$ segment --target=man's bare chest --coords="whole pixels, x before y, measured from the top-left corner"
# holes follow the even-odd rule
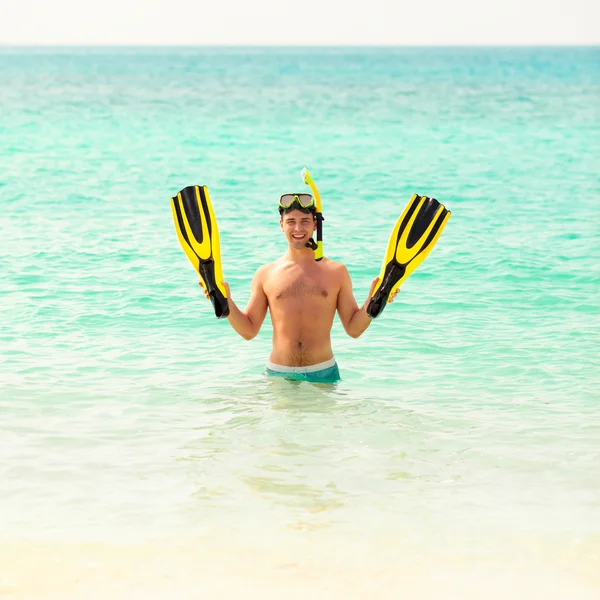
[[[297,276],[285,275],[278,278],[273,278],[266,287],[267,296],[270,301],[283,301],[295,299],[309,299],[326,301],[335,296],[335,287],[332,281],[328,281],[323,275],[316,277],[304,274]]]

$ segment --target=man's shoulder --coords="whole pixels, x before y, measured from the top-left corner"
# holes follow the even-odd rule
[[[277,265],[278,261],[273,261],[275,262],[268,263],[261,266],[256,270],[255,275],[256,278],[262,279],[269,276],[269,275]]]
[[[329,258],[324,257],[321,262],[324,267],[332,271],[332,272],[343,273],[347,272],[347,267],[343,263],[329,259]]]
[[[335,280],[341,282],[349,277],[349,273],[347,267],[343,263],[326,258],[323,258],[320,262],[322,269],[326,272],[328,277]]]

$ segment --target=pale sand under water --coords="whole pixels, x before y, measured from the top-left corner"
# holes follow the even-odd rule
[[[460,598],[597,600],[600,596],[600,545],[597,540],[559,546],[556,540],[513,539],[471,548],[464,541],[455,543],[441,540],[439,545],[428,549],[412,544],[410,539],[393,541],[367,537],[345,545],[342,540],[321,540],[309,533],[275,545],[273,538],[244,544],[232,538],[228,546],[201,538],[180,543],[156,543],[136,544],[24,542],[0,544],[0,599],[5,600],[132,599],[243,598],[278,599],[311,598],[338,599],[389,598],[434,599]]]

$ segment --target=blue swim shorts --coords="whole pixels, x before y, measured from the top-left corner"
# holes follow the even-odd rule
[[[268,361],[265,370],[265,375],[270,376],[283,377],[289,380],[328,383],[335,383],[341,379],[338,366],[334,357],[329,360],[318,364],[306,366],[288,366],[275,364]]]

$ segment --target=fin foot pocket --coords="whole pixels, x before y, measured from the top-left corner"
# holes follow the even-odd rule
[[[220,319],[229,315],[229,308],[227,300],[220,291],[216,284],[215,269],[215,265],[214,260],[210,259],[210,260],[201,261],[200,266],[200,274],[204,282],[211,301],[213,305],[216,317]]]

